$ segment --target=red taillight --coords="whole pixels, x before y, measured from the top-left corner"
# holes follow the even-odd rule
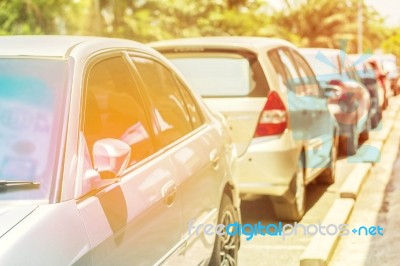
[[[274,91],[271,91],[269,95],[266,103],[261,113],[257,127],[255,133],[255,137],[259,137],[277,135],[282,134],[286,130],[287,126],[287,114],[285,106],[278,94]]]
[[[327,83],[331,85],[342,86],[344,85],[342,81],[340,80],[331,80]]]

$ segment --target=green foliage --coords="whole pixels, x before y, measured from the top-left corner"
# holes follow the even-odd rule
[[[389,36],[382,44],[382,47],[385,53],[391,53],[397,56],[398,60],[399,63],[400,59],[400,30],[399,28],[390,31]]]
[[[75,33],[80,34],[99,35],[130,38],[144,42],[172,38],[211,35],[260,35],[260,30],[271,20],[262,11],[266,6],[266,2],[261,0],[201,0],[197,1],[187,0],[148,0],[138,1],[122,0],[118,1],[104,0],[80,0],[81,13],[85,14],[84,19],[72,22],[81,25],[80,29]],[[71,28],[80,28],[75,26]]]
[[[346,40],[348,53],[355,53],[357,49],[357,20],[358,0],[352,0],[347,1],[341,0],[304,0],[302,1],[297,1],[296,4],[286,1],[286,7],[274,15],[274,24],[279,25],[277,32],[277,36],[293,42],[300,46],[309,47],[318,47],[339,48],[341,40]],[[386,37],[387,33],[383,25],[383,20],[375,11],[363,4],[362,8],[363,12],[363,43],[364,51],[376,49]]]
[[[355,52],[357,44],[357,6],[358,0],[283,0],[286,4],[284,9],[274,11],[264,0],[108,0],[0,0],[0,35],[13,34],[58,34],[91,35],[117,37],[132,39],[143,42],[183,37],[227,35],[245,35],[275,37],[286,39],[300,46],[327,47],[338,48],[341,40],[346,40],[349,52]],[[383,20],[376,12],[364,4],[363,8],[364,50],[369,51],[382,47],[388,52],[398,53],[400,31],[389,30],[383,26]]]
[[[72,6],[71,1],[65,0],[0,0],[0,35],[13,34],[56,34],[62,32],[63,28],[63,24],[61,18],[64,12],[68,10],[68,7]]]

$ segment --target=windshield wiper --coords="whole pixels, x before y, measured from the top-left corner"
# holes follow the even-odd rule
[[[22,186],[39,186],[40,184],[39,182],[27,181],[22,181],[0,180],[0,188],[5,187]]]

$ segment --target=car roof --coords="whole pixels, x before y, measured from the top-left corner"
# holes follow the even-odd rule
[[[128,40],[102,37],[84,36],[73,36],[61,35],[57,36],[45,35],[37,35],[33,36],[25,35],[18,35],[16,36],[0,36],[0,56],[21,56],[44,57],[49,57],[66,58],[73,53],[73,51],[80,48],[87,52],[93,52],[104,49],[119,47],[128,47],[137,46],[150,52],[153,50],[140,43]]]
[[[311,55],[313,55],[319,52],[327,56],[335,56],[339,55],[341,50],[337,49],[329,48],[301,48],[299,49],[302,54]]]
[[[189,38],[175,39],[149,43],[149,45],[156,49],[165,50],[183,47],[190,48],[188,47],[197,48],[204,48],[227,49],[242,49],[256,51],[262,48],[274,48],[278,46],[289,46],[295,48],[293,44],[287,41],[280,39],[275,38],[257,37],[235,36],[217,36],[215,37],[209,37]]]

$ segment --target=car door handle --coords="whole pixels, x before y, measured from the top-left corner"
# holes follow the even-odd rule
[[[172,206],[175,200],[176,196],[176,190],[177,190],[175,181],[173,180],[171,180],[165,184],[162,188],[161,192],[165,205],[169,206],[168,207]]]
[[[210,152],[210,161],[214,169],[217,169],[219,166],[220,157],[217,149],[215,149]]]

